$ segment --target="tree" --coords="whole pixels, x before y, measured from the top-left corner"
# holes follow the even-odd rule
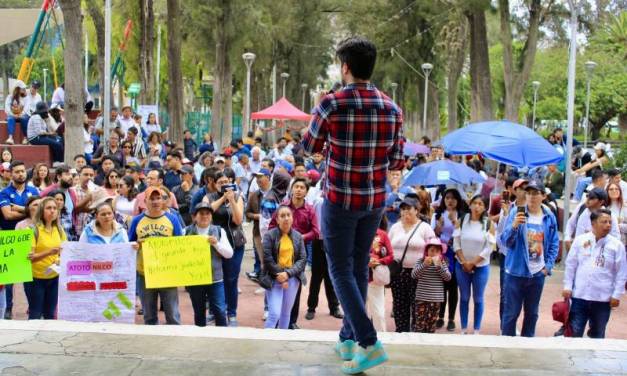
[[[447,106],[448,112],[447,127],[449,132],[458,128],[458,93],[459,79],[463,69],[466,58],[466,54],[468,26],[468,21],[463,15],[453,11],[450,20],[440,31],[441,42],[440,46],[443,50],[444,60],[449,62],[446,67],[447,81]]]
[[[511,26],[513,22],[510,13],[510,4],[509,0],[499,0],[500,28],[500,35],[503,48],[504,81],[505,91],[504,101],[505,111],[505,118],[515,122],[519,120],[518,114],[521,100],[533,66],[539,37],[539,28],[545,17],[545,15],[551,8],[553,1],[549,1],[546,7],[542,7],[541,0],[532,0],[528,2],[528,22],[525,26],[526,32],[526,39],[524,45],[515,57],[514,51],[512,31]]]
[[[180,9],[180,5],[179,0],[167,0],[167,31],[168,41],[167,45],[169,93],[168,108],[170,116],[170,136],[174,142],[180,143],[183,138],[184,122],[183,101],[184,103],[183,88],[183,81],[181,65],[181,48],[182,40],[181,36]]]
[[[83,51],[83,43],[82,38],[83,34],[82,23],[81,0],[60,0],[59,2],[63,13],[64,19],[65,51],[64,49],[65,71],[65,104],[64,104],[66,124],[64,137],[65,141],[64,159],[69,162],[73,156],[83,152],[83,141],[84,101],[83,63],[82,59]]]
[[[230,11],[231,7],[230,0],[219,0],[220,7],[216,19],[215,37],[216,41],[215,48],[215,56],[213,100],[211,132],[214,140],[218,140],[221,147],[225,146],[230,140],[231,131],[232,127],[231,120],[226,118],[225,104],[226,92],[231,90],[231,80],[228,79],[230,72],[228,61],[229,45],[227,30],[231,15]]]
[[[87,0],[85,1],[88,14],[92,20],[96,32],[97,50],[97,55],[98,79],[100,91],[100,98],[104,98],[104,69],[105,33],[105,22],[103,13],[104,1],[100,0]]]
[[[140,52],[139,56],[140,70],[140,81],[142,89],[139,97],[140,103],[151,104],[154,102],[154,91],[155,87],[154,74],[154,42],[155,38],[154,27],[154,23],[155,19],[153,5],[153,0],[139,0],[140,6],[139,18],[140,36]]]
[[[481,0],[471,6],[466,12],[469,24],[470,40],[470,67],[471,89],[471,121],[489,120],[493,119],[492,101],[490,68],[490,63],[489,59],[485,10],[489,3]]]

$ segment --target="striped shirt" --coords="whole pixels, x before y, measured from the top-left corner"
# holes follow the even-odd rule
[[[388,97],[370,83],[348,84],[340,91],[326,95],[313,111],[313,116],[309,127],[303,138],[303,147],[308,153],[321,152],[326,142],[328,150],[326,158],[327,173],[324,186],[325,197],[331,202],[347,210],[370,210],[385,207],[385,187],[387,170],[401,169],[403,165],[403,148],[401,143],[403,118],[401,109]]]
[[[451,274],[445,259],[440,266],[430,265],[426,267],[423,263],[425,258],[421,258],[417,262],[412,272],[412,278],[417,279],[416,300],[430,302],[444,302],[443,282],[451,280]]]

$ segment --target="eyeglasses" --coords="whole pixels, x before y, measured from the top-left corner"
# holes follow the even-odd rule
[[[129,145],[125,145],[124,147],[123,145],[123,149],[131,149],[133,148]]]
[[[116,178],[116,179],[120,177],[116,175],[110,175],[109,178]]]

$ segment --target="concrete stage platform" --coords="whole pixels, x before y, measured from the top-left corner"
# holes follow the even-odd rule
[[[162,326],[152,327],[136,325],[75,323],[58,321],[0,321],[0,375],[152,375],[269,375],[339,375],[340,362],[331,349],[336,337],[336,332],[307,330],[287,331],[246,328],[198,328],[191,326]],[[390,355],[390,361],[383,366],[371,370],[367,375],[572,375],[579,374],[612,375],[627,374],[627,341],[610,339],[604,340],[554,338],[514,338],[480,335],[474,336],[383,333],[381,337]]]

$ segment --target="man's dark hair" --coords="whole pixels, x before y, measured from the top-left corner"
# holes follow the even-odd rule
[[[206,185],[208,179],[212,179],[215,182],[217,180],[216,176],[220,171],[217,167],[211,166],[209,167],[208,167],[204,170],[203,171],[201,175],[201,181],[203,185]]]
[[[183,158],[178,150],[172,150],[172,151],[167,154],[167,155],[180,160]]]
[[[599,169],[594,169],[591,175],[592,181],[597,181],[597,180],[602,178],[605,176],[605,172]]]
[[[277,143],[281,141],[289,142],[288,141],[286,137],[280,137],[277,141]]]
[[[15,167],[21,166],[25,166],[25,163],[21,161],[17,160],[15,160],[10,163],[10,168],[11,172]]]
[[[115,167],[117,167],[117,163],[113,156],[109,155],[105,155],[104,157],[103,155],[100,165],[102,166],[103,163],[107,160],[109,160],[113,162]]]
[[[139,131],[138,130],[135,126],[128,128],[128,132],[130,132],[134,134],[134,135],[138,135]]]
[[[603,209],[598,209],[594,211],[590,214],[590,218],[591,222],[595,222],[597,219],[603,215],[607,215],[611,217],[611,212],[609,209],[601,208]]]
[[[310,186],[310,185],[307,179],[303,178],[294,178],[292,182],[292,187],[297,183],[303,183],[305,186],[307,191],[309,190]]]
[[[95,168],[92,166],[88,164],[84,166],[79,170],[79,174],[83,172],[82,171],[86,169],[90,169],[95,171]]]
[[[228,178],[233,182],[235,182],[236,179],[236,175],[233,169],[229,168],[230,167],[225,167],[222,172],[222,174]]]
[[[238,144],[237,140],[232,140],[230,143],[230,147],[235,148],[239,147],[238,146]]]
[[[297,162],[294,164],[294,168],[299,167],[299,166],[306,167],[304,163],[302,162]]]
[[[375,45],[368,40],[362,37],[355,36],[346,39],[340,43],[336,51],[336,55],[342,64],[346,63],[352,75],[352,76],[358,79],[367,80],[371,78],[376,63],[377,51]]]
[[[75,161],[80,158],[82,158],[86,160],[86,158],[84,154],[78,154],[73,157],[73,161]]]
[[[70,168],[69,166],[65,164],[60,164],[62,165],[57,166],[55,170],[55,176],[57,181],[60,181],[61,175],[64,173],[68,173],[70,172]]]
[[[622,174],[620,170],[616,168],[612,168],[607,171],[608,177],[612,178],[617,176]]]
[[[272,159],[268,158],[265,158],[261,161],[267,161],[269,166],[272,171],[274,171],[275,167],[275,163]]]

